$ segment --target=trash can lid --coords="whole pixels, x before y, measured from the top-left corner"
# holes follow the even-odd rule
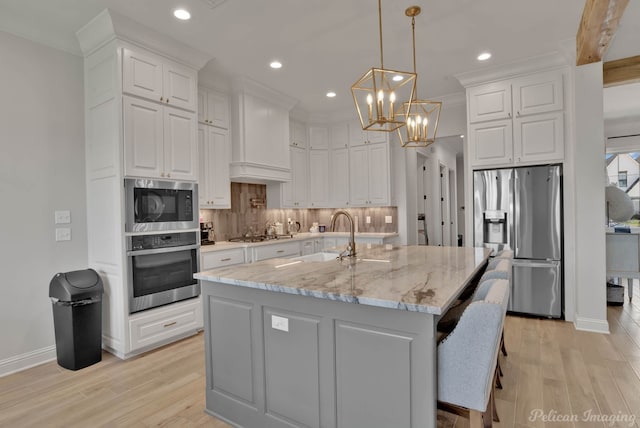
[[[101,296],[103,292],[103,287],[101,279],[95,270],[91,269],[80,270],[62,273],[58,273],[51,279],[49,290],[49,296],[62,301],[76,301]]]

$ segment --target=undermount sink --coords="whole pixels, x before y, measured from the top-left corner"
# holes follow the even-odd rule
[[[319,252],[311,254],[292,258],[292,260],[300,261],[313,262],[324,262],[334,260],[336,260],[340,253],[332,252]]]

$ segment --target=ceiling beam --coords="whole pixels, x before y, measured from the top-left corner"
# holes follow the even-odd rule
[[[640,56],[636,56],[612,61],[608,61],[603,64],[603,79],[604,87],[608,87],[613,86],[630,83],[640,82]]]
[[[576,65],[582,65],[591,63],[601,61],[608,47],[609,43],[616,31],[620,20],[627,5],[630,0],[586,0],[581,21],[576,38]]]

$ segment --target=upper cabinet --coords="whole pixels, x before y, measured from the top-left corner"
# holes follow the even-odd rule
[[[123,49],[123,92],[191,111],[196,111],[197,104],[197,72],[189,68],[165,58],[143,51],[133,51],[129,49]]]
[[[292,147],[296,147],[307,148],[307,129],[304,123],[298,122],[291,119],[290,124],[289,142]]]
[[[349,145],[352,147],[360,145],[376,143],[387,143],[387,133],[378,131],[369,131],[363,130],[359,121],[353,121],[348,124]]]
[[[199,204],[201,208],[227,209],[231,207],[230,182],[229,176],[230,148],[228,134],[227,130],[211,126],[207,126],[200,124],[198,128],[199,172]]]
[[[225,129],[229,129],[229,105],[227,95],[213,91],[203,87],[198,87],[198,122]]]
[[[130,176],[150,178],[165,178],[196,181],[197,177],[197,126],[195,114],[187,111],[171,108],[152,102],[128,96],[123,96],[125,176]]]
[[[531,164],[545,162],[561,162],[564,158],[564,103],[563,74],[560,70],[533,74],[513,79],[476,86],[467,89],[468,101],[468,138],[470,163],[473,167],[510,166],[520,164]]]
[[[329,148],[329,131],[328,127],[324,126],[311,126],[309,129],[309,148],[312,150],[325,150]]]

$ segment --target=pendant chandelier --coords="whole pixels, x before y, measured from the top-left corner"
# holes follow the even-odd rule
[[[382,25],[381,0],[378,0],[379,33],[380,53],[380,68],[370,68],[351,88],[352,94],[361,125],[363,130],[390,132],[406,125],[407,121],[405,110],[410,111],[404,105],[410,106],[414,97],[416,73],[397,71],[384,68],[383,56]]]
[[[402,147],[427,147],[435,141],[442,103],[438,101],[424,100],[417,99],[417,88],[411,101],[403,104],[403,113],[406,121],[406,125],[405,129],[398,129],[398,135]],[[413,56],[414,73],[416,73],[415,30],[415,16],[419,15],[421,11],[420,7],[416,6],[412,6],[406,9],[405,14],[411,18],[412,32]]]

